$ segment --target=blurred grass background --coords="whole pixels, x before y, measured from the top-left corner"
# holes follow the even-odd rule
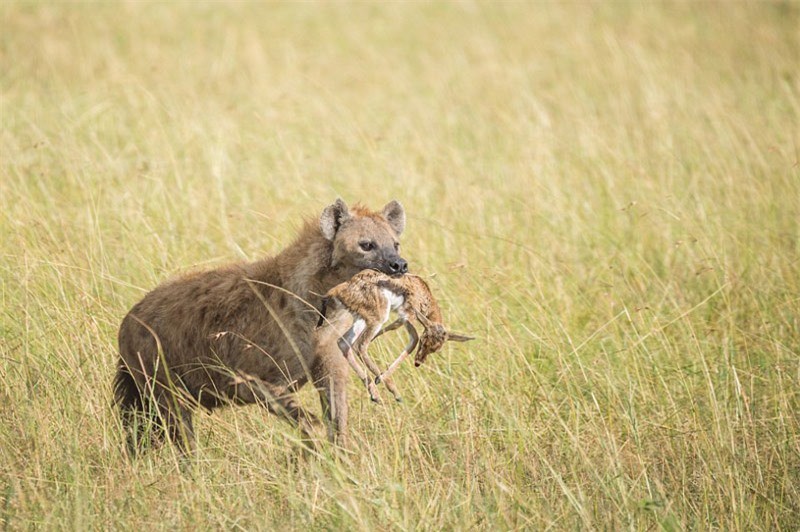
[[[0,33],[0,517],[4,529],[56,528],[395,529],[653,529],[796,530],[800,525],[800,15],[799,3],[441,3],[409,4],[3,3]],[[294,431],[256,407],[228,409],[197,418],[200,449],[192,475],[182,475],[169,448],[129,463],[110,398],[118,324],[130,306],[157,283],[179,272],[272,254],[290,242],[304,217],[315,216],[337,196],[377,208],[395,197],[410,214],[403,249],[414,270],[432,277],[451,327],[481,337],[467,346],[448,348],[416,372],[410,365],[396,375],[407,402],[375,408],[354,378],[350,392],[355,455],[297,460]],[[390,359],[402,339],[376,344],[378,358]],[[317,411],[315,395],[304,389],[303,402]]]

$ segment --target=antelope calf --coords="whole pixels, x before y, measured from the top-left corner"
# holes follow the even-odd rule
[[[353,324],[338,340],[338,346],[353,369],[366,386],[373,401],[380,402],[375,385],[384,382],[396,400],[400,401],[401,397],[390,376],[403,360],[419,346],[415,358],[415,366],[420,366],[430,354],[439,350],[447,340],[462,342],[473,339],[467,336],[448,332],[443,325],[441,311],[428,286],[421,277],[414,275],[391,276],[375,270],[364,270],[345,282],[340,283],[327,292],[323,305],[323,315],[328,306],[337,309],[344,309],[352,315]],[[409,344],[383,373],[367,355],[370,341],[384,333],[404,325],[409,335]],[[376,377],[374,383],[353,356],[354,350]],[[389,319],[391,311],[396,311],[399,317],[385,328],[380,329]],[[424,329],[421,337],[413,325],[420,322]]]

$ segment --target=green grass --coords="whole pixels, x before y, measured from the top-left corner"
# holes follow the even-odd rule
[[[56,4],[3,2],[0,9],[0,518],[3,528],[243,529],[650,529],[795,530],[800,526],[800,13],[798,3],[386,4],[362,5]],[[354,455],[298,459],[293,430],[255,406],[198,416],[199,452],[190,474],[180,474],[170,448],[130,463],[111,401],[117,327],[129,307],[160,281],[189,269],[274,253],[290,242],[304,216],[315,216],[337,196],[377,207],[398,197],[410,214],[403,251],[416,271],[435,275],[432,283],[452,328],[480,336],[469,345],[449,347],[420,369],[400,368],[396,378],[407,402],[374,407],[355,379],[350,383]],[[403,340],[398,337],[376,344],[376,356],[387,362]],[[302,402],[318,410],[313,393],[303,390]]]

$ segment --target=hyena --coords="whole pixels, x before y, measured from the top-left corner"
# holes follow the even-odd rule
[[[390,376],[402,361],[419,346],[415,358],[415,366],[419,367],[431,353],[440,350],[447,341],[465,342],[474,338],[449,331],[444,327],[441,310],[428,285],[421,277],[414,275],[391,276],[379,271],[365,270],[329,290],[324,299],[318,327],[322,325],[328,306],[334,311],[343,309],[353,317],[353,325],[338,338],[337,344],[348,362],[367,388],[373,402],[379,402],[376,385],[383,381],[396,400],[400,401],[401,397]],[[409,343],[386,371],[382,372],[368,355],[368,348],[372,340],[384,333],[404,325],[409,335]],[[374,384],[353,355],[354,350],[376,378]],[[398,318],[391,324],[380,330],[389,319],[391,311],[397,312]],[[424,330],[421,336],[417,333],[414,323],[422,324]]]
[[[141,448],[146,432],[154,444],[169,438],[184,454],[194,448],[192,413],[198,405],[210,410],[226,404],[262,403],[274,413],[299,426],[306,436],[317,430],[319,419],[299,406],[293,394],[309,380],[318,388],[330,439],[345,446],[347,414],[346,388],[348,375],[347,363],[336,345],[314,346],[314,332],[323,293],[366,268],[393,274],[404,274],[409,267],[399,253],[399,237],[405,226],[405,211],[398,201],[389,202],[379,213],[358,205],[350,208],[339,199],[324,209],[318,220],[307,223],[293,244],[274,257],[186,275],[159,285],[138,302],[123,319],[118,335],[120,356],[114,387],[115,396],[127,434],[129,451],[134,454]],[[352,325],[352,319],[342,315],[331,330],[344,331]],[[136,429],[149,420],[154,429],[147,432]]]

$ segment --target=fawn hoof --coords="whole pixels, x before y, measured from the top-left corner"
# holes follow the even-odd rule
[[[375,379],[375,385],[380,384],[381,380],[381,377],[379,376],[378,375]]]
[[[397,403],[401,403],[403,402],[402,397],[398,396],[394,398]]]
[[[372,398],[371,396],[371,401],[376,404],[380,404],[381,402],[381,401],[377,396],[373,396]]]

